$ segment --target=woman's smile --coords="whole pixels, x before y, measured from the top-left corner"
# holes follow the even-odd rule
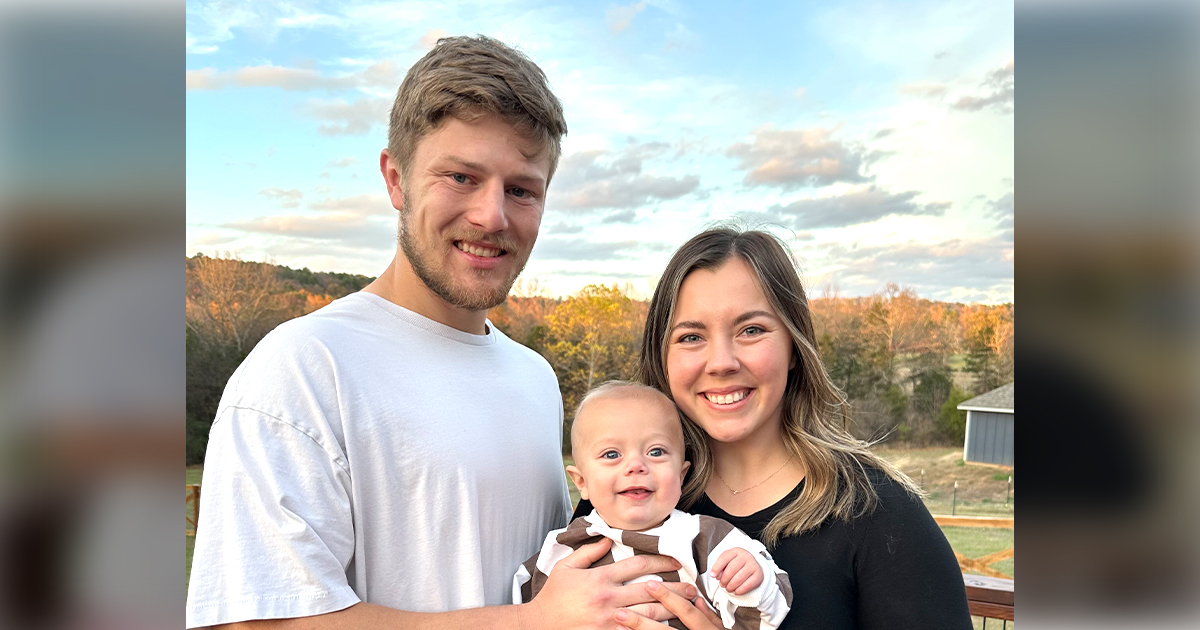
[[[715,269],[698,269],[689,273],[681,284],[666,353],[667,374],[672,394],[682,411],[705,430],[716,441],[729,443],[741,441],[753,436],[763,439],[775,439],[780,431],[782,403],[793,355],[791,337],[765,296],[750,268],[740,258],[734,257]]]

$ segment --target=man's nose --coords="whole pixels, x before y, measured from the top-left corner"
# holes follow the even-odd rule
[[[499,232],[505,230],[508,226],[506,211],[506,194],[503,184],[499,182],[488,182],[473,195],[470,201],[470,206],[465,214],[465,218],[475,227],[485,232]]]

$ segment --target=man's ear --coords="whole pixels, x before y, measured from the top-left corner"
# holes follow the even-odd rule
[[[691,465],[691,461],[685,461],[682,466],[681,471],[681,478],[685,476]]]
[[[387,189],[389,198],[393,206],[397,210],[403,210],[403,203],[402,176],[397,165],[391,158],[387,149],[382,149],[380,156],[380,170],[385,182]]]
[[[567,465],[566,471],[577,488],[579,492],[581,499],[589,499],[586,486],[586,482],[580,470],[575,465]]]

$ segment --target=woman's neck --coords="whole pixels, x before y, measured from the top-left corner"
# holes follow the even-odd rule
[[[747,516],[772,505],[789,494],[805,476],[804,464],[788,450],[779,432],[761,439],[748,439],[733,443],[719,443],[711,440],[713,456],[713,475],[706,487],[706,494],[718,507],[735,516]]]
[[[751,436],[737,442],[727,443],[710,440],[714,460],[715,472],[723,476],[724,480],[732,484],[736,481],[744,485],[755,483],[780,467],[791,455],[783,440],[781,431],[777,431]]]

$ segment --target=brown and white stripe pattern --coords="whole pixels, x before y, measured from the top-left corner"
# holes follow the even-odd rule
[[[600,566],[641,554],[660,554],[675,558],[683,565],[679,571],[637,578],[634,583],[658,578],[663,581],[691,583],[719,614],[725,627],[753,630],[777,628],[790,609],[792,593],[787,574],[777,567],[764,546],[723,520],[676,511],[662,525],[644,532],[630,532],[609,527],[595,511],[570,523],[568,527],[548,534],[540,553],[521,565],[514,579],[513,595],[515,603],[528,602],[539,592],[555,564],[583,545],[608,538],[614,541],[609,553],[592,566]],[[752,552],[764,571],[763,584],[748,593],[740,596],[727,593],[707,571],[722,553],[733,547],[742,547]]]

